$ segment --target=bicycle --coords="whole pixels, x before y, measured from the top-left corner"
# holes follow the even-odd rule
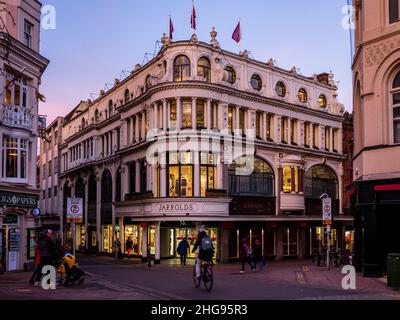
[[[196,278],[196,264],[194,267],[193,271],[193,275],[194,287],[199,288],[201,284],[202,279],[205,287],[208,292],[212,291],[213,285],[213,265],[214,265],[212,261],[202,261],[200,278]]]

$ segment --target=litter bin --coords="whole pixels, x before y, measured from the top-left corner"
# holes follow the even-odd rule
[[[388,254],[387,263],[387,286],[393,289],[400,289],[400,253],[390,253],[392,254]]]

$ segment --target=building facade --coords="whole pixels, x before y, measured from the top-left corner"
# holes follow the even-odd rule
[[[40,142],[40,152],[38,164],[38,187],[41,191],[39,197],[41,214],[38,218],[38,226],[44,229],[51,229],[54,231],[59,231],[60,223],[58,209],[58,203],[63,200],[59,192],[58,177],[61,160],[58,151],[61,143],[63,119],[62,117],[57,117],[46,129],[42,134]]]
[[[2,22],[0,30],[0,82],[1,86],[0,137],[0,227],[0,253],[1,269],[11,271],[23,269],[25,264],[34,258],[35,224],[31,210],[38,207],[39,194],[36,185],[36,165],[38,126],[38,104],[37,93],[41,81],[41,77],[49,62],[39,54],[39,45],[41,4],[34,0],[2,0],[0,4],[0,17]]]
[[[191,242],[195,239],[199,225],[205,224],[216,245],[215,259],[223,262],[238,259],[241,240],[248,237],[252,245],[256,239],[262,240],[264,256],[276,259],[291,257],[306,258],[316,249],[326,246],[322,217],[322,203],[320,196],[326,192],[332,199],[334,224],[330,239],[332,247],[345,247],[345,232],[352,232],[352,217],[344,215],[342,209],[343,182],[342,126],[344,107],[338,101],[332,72],[306,77],[298,74],[295,67],[289,71],[277,67],[273,61],[261,62],[250,59],[247,51],[235,54],[222,50],[217,40],[217,32],[212,30],[210,44],[199,42],[195,34],[189,41],[172,42],[166,35],[162,39],[163,47],[155,58],[144,66],[137,65],[131,75],[123,81],[116,80],[113,88],[107,92],[102,91],[95,101],[83,101],[65,117],[59,154],[61,159],[60,186],[63,200],[59,205],[64,241],[73,238],[65,216],[68,197],[84,198],[84,219],[76,228],[76,248],[89,251],[111,253],[113,241],[117,235],[123,245],[129,236],[134,242],[134,253],[144,259],[153,254],[157,263],[162,259],[175,257],[177,244],[184,236]]]
[[[356,52],[353,64],[354,90],[354,148],[353,171],[354,184],[348,189],[352,196],[352,205],[355,213],[357,268],[367,276],[381,275],[386,269],[386,255],[391,252],[400,252],[400,237],[397,228],[400,222],[400,161],[400,84],[400,13],[398,0],[367,0],[365,1],[354,1],[356,12],[356,29],[355,34]]]

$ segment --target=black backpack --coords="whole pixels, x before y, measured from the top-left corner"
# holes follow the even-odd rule
[[[213,248],[213,244],[211,238],[207,235],[203,237],[201,241],[201,250],[204,252],[212,252]]]

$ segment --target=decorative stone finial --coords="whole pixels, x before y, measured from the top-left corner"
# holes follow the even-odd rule
[[[116,86],[120,84],[120,80],[119,79],[115,79],[114,84],[114,86]]]
[[[273,59],[271,57],[267,62],[267,66],[272,67],[276,66],[275,65],[275,63]]]
[[[195,44],[199,43],[199,40],[196,34],[194,32],[193,35],[191,37],[190,42],[193,43],[197,43]]]
[[[136,64],[134,70],[135,71],[136,71],[141,68],[141,65],[140,64]]]
[[[239,52],[239,55],[244,59],[249,59],[249,51],[247,50],[242,51],[244,52]]]
[[[171,43],[171,39],[167,36],[166,37],[166,33],[163,33],[163,37],[161,38],[161,42],[163,45],[163,47],[167,46]]]
[[[216,38],[218,33],[217,32],[215,29],[215,27],[213,27],[211,33],[210,31],[211,39],[210,44],[215,48],[220,48],[219,42],[218,42]]]
[[[297,69],[294,65],[291,70],[291,73],[296,74],[297,74]]]
[[[334,79],[334,75],[332,71],[331,69],[328,75],[328,83],[330,86],[334,86],[335,84]]]
[[[105,93],[106,92],[102,89],[100,89],[100,96],[103,96]]]

